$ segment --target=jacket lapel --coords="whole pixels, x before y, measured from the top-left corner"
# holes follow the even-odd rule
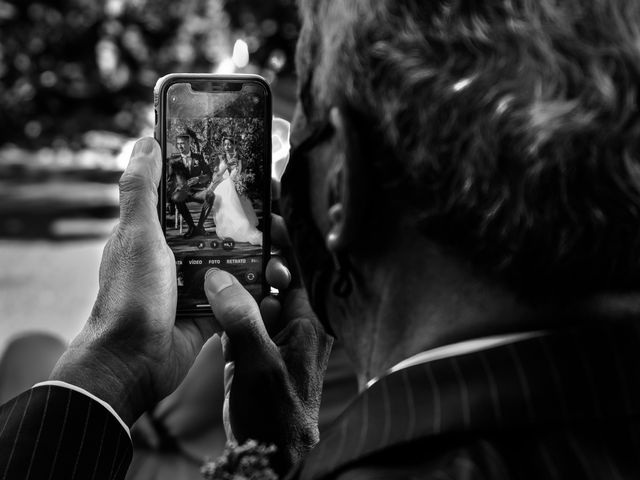
[[[640,342],[635,328],[617,325],[561,331],[547,335],[481,351],[420,364],[384,377],[357,398],[337,420],[299,468],[302,478],[319,478],[384,449],[415,440],[446,434],[468,434],[479,431],[488,432],[504,429],[619,418],[640,413]]]

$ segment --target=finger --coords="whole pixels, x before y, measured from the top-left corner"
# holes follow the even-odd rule
[[[273,245],[282,248],[290,248],[292,244],[291,243],[286,225],[282,216],[271,214],[271,240]]]
[[[284,323],[281,315],[282,309],[281,305],[278,299],[272,296],[267,296],[260,302],[260,310],[262,318],[268,333],[272,337],[280,331],[284,325]]]
[[[131,158],[119,182],[120,192],[120,223],[125,225],[133,222],[137,223],[150,219],[157,218],[157,205],[158,197],[157,190],[161,175],[162,168],[160,147],[153,138],[146,137],[137,141],[133,149]]]
[[[215,317],[233,344],[234,359],[240,355],[245,359],[264,356],[265,351],[275,348],[270,339],[261,317],[257,303],[251,295],[238,281],[234,276],[222,270],[212,268],[205,273],[205,291]]]
[[[271,234],[272,245],[279,249],[278,254],[284,258],[286,262],[286,265],[291,275],[290,286],[301,286],[302,282],[297,259],[293,250],[292,243],[290,239],[286,225],[283,218],[278,215],[272,214],[271,219]]]
[[[272,257],[269,261],[266,268],[266,278],[269,285],[281,291],[287,289],[291,281],[291,273],[281,258],[276,257]]]

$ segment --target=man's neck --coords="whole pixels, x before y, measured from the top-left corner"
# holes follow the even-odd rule
[[[419,352],[455,342],[492,335],[547,328],[537,310],[521,301],[515,293],[481,275],[470,266],[449,255],[419,235],[403,234],[388,252],[374,260],[352,261],[356,269],[354,291],[346,302],[346,309],[330,314],[337,317],[338,333],[356,366],[361,386],[374,377],[380,376],[395,364]]]

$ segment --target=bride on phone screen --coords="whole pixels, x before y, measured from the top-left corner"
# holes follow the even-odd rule
[[[218,179],[222,176],[222,181],[214,188],[215,197],[212,210],[216,229],[216,235],[222,239],[230,237],[236,242],[246,242],[256,245],[262,245],[262,233],[257,228],[258,220],[250,200],[243,194],[238,193],[235,185],[235,181],[242,171],[242,160],[238,158],[237,152],[232,138],[227,136],[222,139],[223,153],[220,158],[220,162],[217,174]]]

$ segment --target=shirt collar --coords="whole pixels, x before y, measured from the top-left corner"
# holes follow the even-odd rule
[[[366,388],[370,387],[382,378],[398,371],[424,363],[451,357],[480,351],[541,336],[546,335],[548,331],[537,331],[523,332],[490,336],[463,341],[427,350],[414,355],[396,364],[381,376],[373,378],[367,382]]]

